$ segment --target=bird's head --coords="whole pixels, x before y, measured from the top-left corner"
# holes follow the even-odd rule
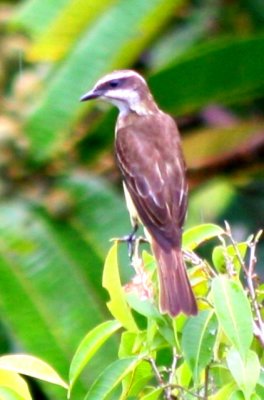
[[[81,97],[80,101],[85,101],[98,98],[109,102],[117,106],[122,114],[125,114],[129,112],[135,112],[139,114],[147,114],[153,111],[156,107],[145,80],[136,72],[132,70],[118,70],[106,75],[99,80],[97,82],[93,88]]]

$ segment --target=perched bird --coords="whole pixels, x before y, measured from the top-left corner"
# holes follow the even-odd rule
[[[125,195],[132,222],[135,227],[140,221],[147,231],[158,268],[160,295],[160,312],[175,316],[182,312],[188,315],[197,315],[197,305],[188,279],[181,248],[182,230],[187,208],[187,188],[185,166],[178,129],[173,119],[158,108],[143,77],[133,70],[118,70],[106,75],[99,80],[91,90],[81,97],[81,102],[97,98],[110,102],[119,108],[119,114],[116,125],[115,138],[115,148],[117,162],[123,176]]]

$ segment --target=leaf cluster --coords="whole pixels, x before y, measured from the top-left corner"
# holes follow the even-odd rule
[[[253,267],[253,258],[246,263],[246,253],[254,251],[259,236],[249,238],[247,242],[235,243],[227,224],[226,231],[215,225],[205,224],[186,231],[183,237],[185,251],[194,263],[195,257],[193,250],[208,240],[218,237],[222,245],[213,246],[212,263],[198,258],[199,264],[189,269],[189,274],[199,305],[199,314],[195,317],[180,315],[173,319],[158,312],[156,296],[143,300],[142,296],[147,280],[142,278],[139,284],[138,279],[143,276],[153,275],[154,262],[151,256],[147,254],[143,255],[142,271],[137,270],[137,280],[134,278],[130,287],[123,288],[119,277],[117,255],[117,242],[111,248],[105,262],[103,284],[109,292],[110,299],[107,305],[115,320],[103,323],[88,333],[79,346],[71,364],[70,373],[70,392],[83,369],[106,340],[118,329],[124,328],[121,336],[117,360],[105,368],[92,385],[85,398],[85,400],[115,398],[117,387],[121,385],[120,399],[174,399],[208,399],[213,400],[236,399],[255,400],[263,398],[263,371],[262,371],[264,336],[262,313],[259,309],[262,297],[261,288],[253,283],[254,278],[250,271]],[[242,271],[245,275],[246,283],[245,289],[240,281]],[[252,293],[250,288],[251,282],[254,288]]]

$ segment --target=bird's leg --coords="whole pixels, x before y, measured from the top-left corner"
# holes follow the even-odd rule
[[[112,238],[111,241],[126,242],[128,247],[128,255],[131,262],[132,265],[133,263],[133,259],[136,252],[136,257],[138,254],[138,248],[140,243],[148,243],[149,241],[145,237],[141,236],[137,238],[136,233],[138,230],[139,226],[137,222],[133,222],[133,229],[131,233],[120,238]]]
[[[139,227],[138,223],[135,222],[133,225],[133,229],[131,233],[120,238],[112,238],[111,241],[124,242],[126,242],[128,246],[128,255],[131,261],[133,259],[133,255],[135,250],[135,243],[137,239],[136,234],[137,231]]]
[[[128,247],[128,254],[130,261],[132,261],[134,253],[135,253],[136,245],[136,241],[137,239],[136,234],[138,230],[139,226],[138,223],[134,223],[133,229],[131,233],[130,234],[126,236],[126,240]]]
[[[137,229],[138,231],[139,226],[138,222],[134,222],[132,232],[127,236],[128,250],[129,259],[130,259],[132,266],[134,257],[137,259],[139,258],[139,247],[140,243],[147,243],[149,242],[145,237],[141,236],[137,237],[136,235]]]

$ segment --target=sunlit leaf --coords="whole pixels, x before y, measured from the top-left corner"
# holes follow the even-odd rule
[[[162,394],[163,390],[162,388],[156,388],[152,390],[147,394],[141,397],[141,400],[156,400],[160,399],[160,395]]]
[[[24,400],[31,399],[31,397],[24,397],[19,394],[19,392],[17,392],[11,389],[5,385],[6,386],[1,387],[0,385],[0,400]]]
[[[80,344],[74,356],[70,366],[69,378],[70,384],[70,390],[72,390],[74,384],[77,379],[82,371],[89,361],[93,356],[101,347],[108,338],[118,330],[121,326],[119,322],[115,321],[107,321],[95,327],[95,328],[87,334]]]
[[[250,399],[255,390],[256,385],[258,381],[260,373],[260,365],[259,360],[257,355],[253,350],[249,350],[244,360],[241,357],[239,353],[236,349],[232,348],[227,352],[227,363],[228,367],[232,374],[238,386],[243,392],[246,400]]]
[[[230,382],[223,386],[222,386],[220,390],[219,390],[214,394],[208,397],[208,400],[221,400],[230,399],[230,397],[235,390],[236,392],[236,386],[234,382]]]
[[[32,399],[31,395],[29,391],[28,385],[24,378],[19,375],[18,373],[4,369],[0,369],[0,388],[1,386],[0,395],[0,399],[8,399],[9,394],[11,395],[9,396],[14,396],[16,395],[19,400],[22,398],[24,400],[30,400]],[[9,389],[16,394],[8,393],[8,389]],[[4,393],[4,389],[7,389],[7,393]],[[12,399],[14,398],[10,397],[10,400]]]
[[[137,295],[132,293],[127,293],[126,296],[127,301],[130,307],[136,311],[140,314],[148,318],[152,318],[161,320],[163,319],[157,308],[155,306],[150,300],[141,300]]]
[[[217,246],[213,249],[212,258],[215,267],[220,273],[224,273],[226,272],[227,264],[228,259],[232,264],[238,273],[239,274],[241,268],[240,261],[237,255],[236,250],[233,245],[230,245],[226,247],[222,246]],[[244,260],[248,246],[249,245],[246,242],[242,243],[238,243],[237,246],[236,246],[242,260]]]
[[[213,348],[216,337],[217,323],[214,313],[211,311],[202,311],[196,317],[188,319],[185,325],[183,330],[182,341],[182,347],[185,358],[189,365],[193,373],[194,380],[198,382],[200,373],[210,362],[212,358],[213,352]]]
[[[229,400],[245,400],[245,398],[243,392],[241,390],[237,390],[235,391],[230,395]],[[252,398],[251,400],[253,400]]]
[[[140,392],[145,388],[148,383],[153,377],[153,371],[151,366],[149,362],[143,360],[139,362],[135,369],[123,379],[122,386],[123,388],[120,400],[124,400],[133,397],[138,397]]]
[[[0,369],[11,371],[29,376],[46,381],[63,387],[67,389],[68,387],[67,383],[63,381],[57,372],[48,364],[42,360],[35,357],[23,354],[16,354],[12,355],[0,356]]]
[[[193,250],[197,247],[202,243],[213,238],[218,236],[222,234],[224,234],[224,230],[220,227],[216,225],[212,224],[202,224],[189,229],[184,232],[183,237],[183,247],[189,250]]]
[[[216,314],[221,327],[230,341],[239,352],[242,358],[245,359],[247,353],[253,338],[253,321],[252,314],[249,302],[240,284],[223,276],[218,277],[213,279],[212,284],[212,296]]]
[[[176,372],[177,382],[183,387],[189,387],[190,382],[192,378],[192,372],[189,365],[185,360],[176,370]]]
[[[84,29],[89,27],[88,26],[115,2],[117,0],[105,0],[101,2],[95,2],[92,0],[77,0],[68,2],[58,15],[58,16],[53,22],[43,33],[36,38],[33,44],[29,49],[26,56],[32,61],[48,61],[57,60],[63,57],[71,48],[71,47]],[[54,41],[54,37],[58,38],[58,40]],[[72,17],[76,15],[76,19]],[[65,25],[68,28],[65,30]]]
[[[107,305],[113,317],[117,319],[126,329],[133,331],[138,331],[138,329],[130,310],[126,301],[123,288],[122,288],[120,279],[117,258],[117,243],[115,242],[111,248],[106,258],[105,263],[103,275],[103,287],[106,288],[109,293],[110,297],[110,301],[108,301]]]
[[[111,364],[100,374],[98,378],[91,387],[84,400],[98,400],[98,399],[102,400],[106,399],[115,388],[121,383],[122,379],[134,369],[139,360],[138,357],[132,357],[128,358],[117,360]]]

